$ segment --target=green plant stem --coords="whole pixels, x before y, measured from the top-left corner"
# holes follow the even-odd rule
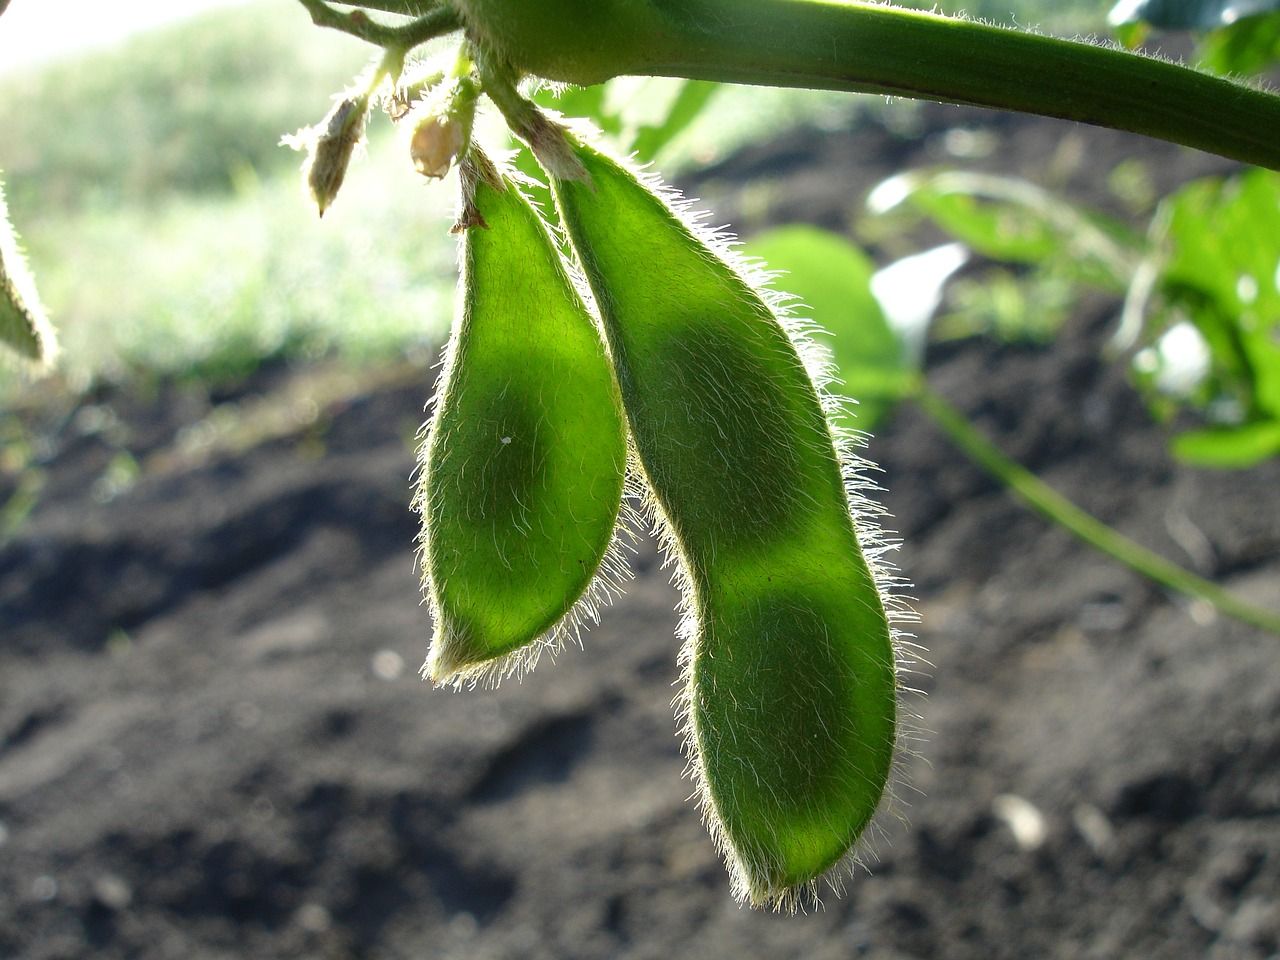
[[[1064,528],[1084,542],[1164,587],[1206,602],[1222,613],[1263,630],[1280,636],[1280,614],[1254,606],[1209,581],[1190,572],[1129,539],[1084,511],[1000,451],[940,395],[921,382],[913,397],[919,405],[968,457],[1003,483],[1022,502]]]
[[[690,31],[686,58],[671,64],[689,75],[715,70],[743,82],[857,90],[1015,110],[1108,126],[1180,143],[1251,163],[1280,169],[1280,98],[1176,65],[1112,49],[888,7],[786,0],[690,0],[686,17],[718,24],[714,44]]]
[[[754,84],[868,92],[1027,112],[1123,129],[1280,170],[1280,98],[1174,64],[1084,42],[1068,41],[969,21],[853,0],[455,0],[474,37],[501,53],[518,68],[554,80],[591,84],[621,75],[659,75]]]
[[[439,6],[407,24],[392,26],[373,20],[361,9],[343,13],[322,0],[298,0],[309,12],[313,22],[318,26],[339,30],[386,49],[404,51],[434,38],[461,28],[462,24],[454,10],[447,6]]]

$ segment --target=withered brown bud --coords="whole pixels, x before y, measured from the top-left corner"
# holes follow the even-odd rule
[[[297,134],[283,138],[282,142],[296,149],[308,151],[303,166],[305,180],[321,217],[331,205],[343,182],[348,164],[357,146],[363,139],[369,104],[367,94],[337,101],[326,117],[318,125],[300,130]]]
[[[458,158],[465,147],[467,138],[463,123],[447,115],[428,114],[420,120],[413,130],[410,141],[410,155],[417,172],[429,178],[439,179],[447,175],[454,161]]]

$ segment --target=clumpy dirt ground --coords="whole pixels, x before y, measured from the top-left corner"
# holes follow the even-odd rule
[[[409,497],[414,435],[433,374],[405,371],[355,399],[311,405],[291,428],[239,455],[174,456],[199,449],[211,403],[244,404],[291,389],[312,372],[275,368],[218,397],[175,385],[141,398],[108,392],[70,415],[29,414],[50,478],[30,519],[0,551],[0,958],[627,958],[1265,958],[1280,952],[1280,648],[1274,639],[1166,594],[1043,524],[963,460],[919,412],[904,408],[871,444],[923,619],[919,634],[934,664],[917,707],[929,733],[910,772],[908,825],[886,819],[878,858],[818,913],[792,918],[739,909],[691,803],[670,705],[676,673],[675,596],[650,544],[640,546],[634,585],[584,644],[496,692],[433,692],[415,677],[430,631],[416,581]],[[1017,458],[1122,531],[1262,604],[1280,606],[1280,464],[1229,475],[1174,464],[1120,370],[1097,360],[1110,308],[1095,304],[1049,349],[966,341],[930,352],[930,381]],[[1162,186],[1224,164],[1201,156],[1078,127],[935,108],[920,115],[925,136],[913,140],[878,127],[804,134],[743,151],[684,184],[738,224],[804,219],[843,229],[871,184],[906,163],[944,160],[942,130],[983,122],[1001,140],[984,167],[1046,176],[1099,203],[1101,173],[1138,150]],[[123,448],[144,468],[137,482],[117,491],[107,469]]]

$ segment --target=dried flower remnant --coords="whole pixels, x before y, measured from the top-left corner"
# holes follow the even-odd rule
[[[414,108],[408,119],[410,157],[417,172],[431,179],[442,179],[465,152],[470,143],[479,88],[469,78],[460,76],[438,86]]]
[[[417,123],[413,130],[410,141],[410,156],[417,172],[428,178],[441,179],[447,175],[453,163],[462,152],[468,139],[464,124],[452,117],[445,115],[428,114]]]
[[[303,166],[305,181],[321,217],[331,205],[342,185],[349,162],[356,148],[363,139],[369,108],[369,96],[365,94],[358,96],[349,96],[336,102],[331,110],[319,124],[299,130],[296,134],[284,137],[282,143],[297,150],[304,150],[308,153]]]

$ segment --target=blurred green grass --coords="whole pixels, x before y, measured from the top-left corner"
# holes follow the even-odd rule
[[[61,369],[72,389],[82,389],[100,378],[118,381],[145,374],[218,378],[245,373],[264,359],[285,355],[314,356],[334,351],[359,359],[377,358],[441,337],[449,317],[454,268],[453,246],[447,236],[452,200],[407,180],[399,191],[384,189],[395,170],[385,144],[350,181],[339,204],[320,223],[293,176],[259,180],[246,172],[240,188],[226,196],[179,195],[157,209],[125,208],[42,218],[26,234],[46,302],[52,305],[65,349]]]
[[[338,91],[368,63],[370,49],[348,37],[314,28],[297,3],[267,0],[206,14],[135,38],[116,48],[0,79],[0,161],[13,217],[64,347],[58,375],[74,393],[100,382],[152,377],[220,378],[241,375],[269,358],[335,354],[358,361],[389,358],[442,340],[452,311],[454,244],[448,233],[454,203],[452,185],[430,185],[413,174],[386,122],[374,122],[368,156],[354,164],[334,208],[319,222],[299,186],[298,155],[279,146],[280,135],[319,120]],[[807,122],[849,122],[856,102],[845,95],[726,89],[663,167],[749,139]],[[1083,0],[1047,7],[1039,0],[983,1],[968,12],[1082,31],[1106,9]],[[0,400],[21,383],[21,374],[0,367]]]
[[[368,52],[352,38],[312,28],[300,5],[271,0],[213,11],[134,37],[118,46],[4,76],[0,83],[0,166],[10,178],[9,199],[15,216],[41,215],[56,210],[155,204],[176,193],[231,191],[238,168],[247,165],[264,172],[288,166],[288,152],[276,148],[281,132],[312,121],[326,109],[328,95],[368,62]]]
[[[380,126],[365,157],[356,161],[339,202],[321,222],[299,184],[299,154],[279,146],[280,136],[323,117],[331,94],[341,89],[369,62],[368,49],[349,38],[313,28],[300,6],[271,2],[217,11],[137,38],[117,48],[0,81],[0,166],[9,189],[11,211],[64,347],[58,374],[77,393],[103,380],[128,382],[140,376],[222,378],[244,374],[268,358],[336,353],[359,360],[383,358],[442,338],[450,313],[455,252],[447,232],[454,202],[449,188],[430,189],[400,158],[395,139]],[[1,370],[11,389],[19,374]]]

